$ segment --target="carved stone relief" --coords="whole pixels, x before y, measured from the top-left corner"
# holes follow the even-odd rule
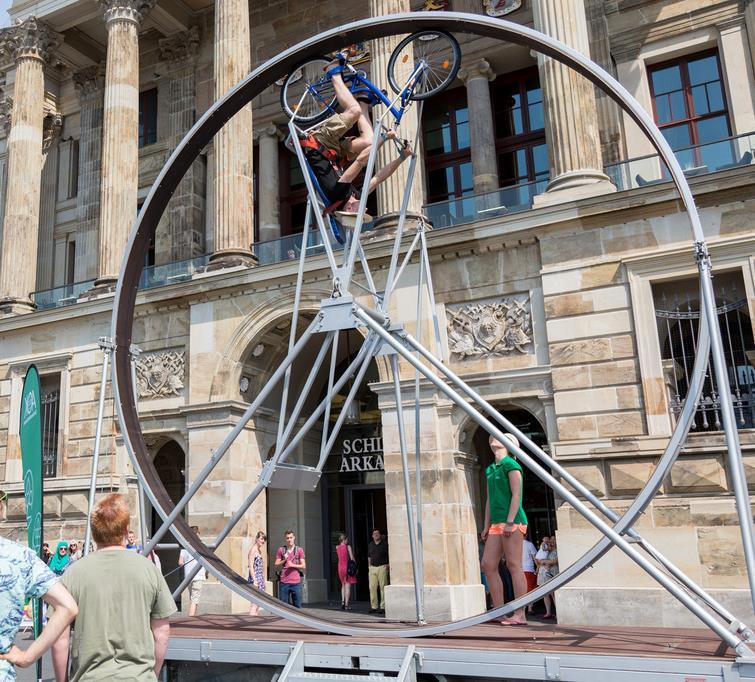
[[[162,398],[180,394],[180,391],[184,388],[185,368],[185,351],[177,351],[176,350],[154,353],[145,353],[139,356],[135,363],[138,397],[143,398]]]
[[[448,339],[450,352],[464,359],[469,358],[502,356],[516,352],[523,353],[531,352],[532,336],[532,323],[528,296],[524,295],[471,303],[460,306],[448,306],[446,310]]]

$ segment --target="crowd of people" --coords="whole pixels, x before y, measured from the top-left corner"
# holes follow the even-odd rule
[[[142,556],[143,547],[129,526],[130,512],[125,496],[115,493],[105,496],[92,512],[91,531],[98,550],[83,555],[81,542],[60,540],[52,553],[48,542],[42,545],[42,560],[27,548],[0,536],[0,653],[0,680],[15,680],[14,666],[27,667],[50,648],[57,680],[111,679],[117,671],[119,678],[154,679],[162,666],[170,629],[168,618],[177,610],[155,552]],[[528,538],[528,519],[522,506],[523,490],[522,468],[509,450],[520,445],[510,434],[506,444],[491,436],[489,443],[495,460],[486,470],[488,496],[481,539],[484,544],[481,556],[482,578],[494,609],[521,597],[559,574],[556,535],[540,538],[536,547]],[[282,545],[276,549],[273,562],[279,600],[301,609],[303,577],[307,568],[306,555],[292,530],[285,530]],[[387,538],[378,528],[373,530],[367,550],[370,614],[385,614],[385,590],[389,580],[389,550]],[[354,588],[360,578],[356,554],[347,535],[341,534],[335,549],[338,579],[341,584],[341,610],[351,610]],[[48,604],[46,628],[24,652],[13,644],[29,598],[41,598]],[[257,591],[267,591],[267,535],[259,530],[248,553],[248,581]],[[189,585],[189,616],[196,616],[206,576],[204,568],[195,571],[197,561],[187,550],[181,550],[178,562]],[[533,607],[520,607],[501,620],[504,626],[524,625]],[[555,604],[552,593],[544,596],[545,620],[555,618]],[[3,515],[6,495],[0,490],[0,519]],[[259,606],[251,604],[249,615],[258,616]],[[198,536],[200,528],[192,526]]]

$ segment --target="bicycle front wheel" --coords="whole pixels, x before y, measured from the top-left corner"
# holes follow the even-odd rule
[[[318,57],[307,60],[285,78],[280,95],[281,106],[286,113],[297,125],[310,126],[323,121],[335,112],[336,95],[331,80],[325,75],[324,67],[333,61],[326,57]]]
[[[410,99],[417,101],[426,99],[445,90],[457,76],[461,61],[461,52],[459,44],[451,34],[441,30],[426,30],[412,34],[401,41],[391,54],[387,67],[389,84],[397,95],[407,88],[407,82],[412,72],[421,63],[423,68],[412,90]]]

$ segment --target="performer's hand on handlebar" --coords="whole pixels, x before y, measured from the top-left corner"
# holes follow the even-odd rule
[[[406,159],[412,157],[414,154],[410,142],[407,140],[403,140],[403,145],[401,149],[401,154],[402,158]]]

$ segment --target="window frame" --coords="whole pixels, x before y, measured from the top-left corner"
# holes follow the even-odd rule
[[[646,65],[646,72],[654,122],[663,134],[663,129],[683,125],[687,125],[690,131],[690,145],[680,149],[696,148],[694,154],[695,163],[700,165],[702,161],[697,147],[702,144],[713,144],[700,142],[697,123],[724,115],[726,120],[727,128],[727,134],[721,140],[731,137],[732,131],[731,114],[729,104],[729,94],[727,90],[722,66],[720,53],[718,47],[713,47],[669,59]],[[694,115],[694,102],[692,94],[692,85],[689,78],[689,62],[715,55],[722,93],[723,109],[697,116]],[[683,119],[675,119],[663,124],[659,123],[658,112],[653,77],[654,72],[672,66],[679,66],[686,112],[687,116]]]
[[[466,86],[451,89],[433,98],[433,105],[447,105],[452,115],[450,126],[452,151],[434,155],[424,154],[426,193],[426,203],[436,203],[461,199],[463,195],[460,167],[467,162],[471,163],[471,138],[469,147],[462,149],[458,149],[458,141],[456,115],[456,108],[450,108],[452,103],[463,101],[468,111],[468,100]],[[430,190],[429,179],[431,172],[449,167],[453,169],[454,191],[442,197],[438,194],[432,194]],[[423,150],[426,150],[426,127],[423,120]]]
[[[534,147],[543,144],[547,145],[545,133],[545,126],[532,132],[530,119],[527,84],[533,77],[537,79],[542,93],[542,86],[539,81],[539,69],[534,66],[508,73],[499,75],[490,85],[491,107],[494,124],[496,158],[500,187],[509,187],[523,184],[519,181],[511,184],[503,184],[503,175],[500,159],[503,154],[509,152],[515,152],[520,149],[525,149],[527,168],[527,178],[526,183],[537,182],[533,151]],[[518,84],[522,107],[522,121],[525,132],[519,135],[499,136],[498,131],[495,127],[496,113],[495,103],[496,99],[496,90],[501,90],[513,84]]]
[[[158,124],[158,87],[153,87],[139,92],[138,109],[138,120],[143,114],[144,123],[138,131],[138,148],[146,147],[156,143],[158,140]],[[150,138],[147,122],[148,117],[154,117],[154,139]],[[137,121],[138,126],[140,121]]]

